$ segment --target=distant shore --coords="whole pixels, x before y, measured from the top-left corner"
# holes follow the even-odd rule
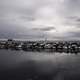
[[[4,40],[0,40],[0,49],[5,49],[18,50],[31,51],[46,51],[50,52],[48,51],[53,52],[58,52],[63,53],[61,52],[70,53],[75,53],[76,54],[80,52],[80,41],[51,41],[47,40],[33,41],[34,40],[30,41],[24,41],[26,40],[22,41],[21,40],[17,40],[13,39],[15,40],[11,39],[6,39]]]

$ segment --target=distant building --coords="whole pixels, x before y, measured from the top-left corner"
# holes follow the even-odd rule
[[[9,42],[12,42],[14,40],[12,39],[8,39]]]

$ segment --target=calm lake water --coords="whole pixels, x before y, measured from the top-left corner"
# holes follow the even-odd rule
[[[73,54],[59,53],[42,52],[30,52],[18,51],[4,50],[0,50],[0,80],[80,80],[80,54],[78,53],[77,55]]]

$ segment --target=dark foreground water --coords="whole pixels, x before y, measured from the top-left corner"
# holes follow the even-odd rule
[[[0,80],[80,80],[80,55],[62,53],[57,53],[41,52],[32,52],[16,51],[4,50],[0,50]]]

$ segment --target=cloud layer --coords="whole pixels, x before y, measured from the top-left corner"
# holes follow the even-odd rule
[[[80,33],[80,4],[80,0],[0,0],[0,38],[11,38],[34,39],[46,39],[44,38],[55,40],[55,39],[59,40],[74,39],[80,39],[79,37]]]

